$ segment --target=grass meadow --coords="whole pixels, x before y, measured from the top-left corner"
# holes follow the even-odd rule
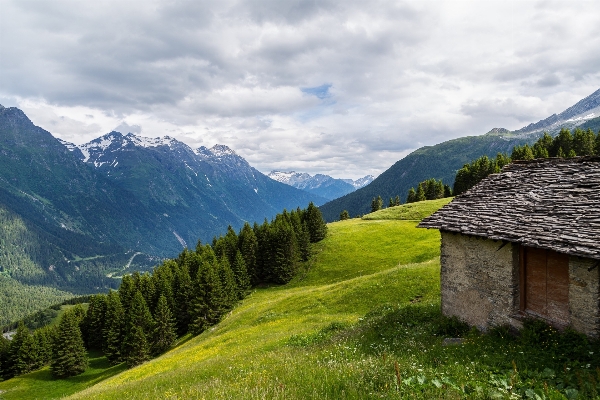
[[[186,337],[172,350],[160,357],[130,370],[120,366],[109,368],[103,357],[92,358],[90,369],[82,376],[52,382],[46,369],[0,383],[0,399],[48,398],[95,399],[425,399],[502,398],[567,399],[596,397],[600,373],[597,345],[572,332],[561,334],[539,323],[530,323],[518,339],[501,327],[484,335],[454,320],[441,317],[439,291],[439,231],[416,228],[418,220],[401,218],[420,218],[445,202],[433,201],[410,206],[409,212],[401,207],[380,211],[381,219],[372,216],[329,224],[329,236],[316,247],[314,257],[291,283],[285,286],[256,289],[217,326],[194,338]],[[464,337],[462,345],[442,346],[444,337]]]

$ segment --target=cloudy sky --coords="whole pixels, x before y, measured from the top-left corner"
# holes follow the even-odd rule
[[[414,149],[462,136],[482,134],[495,127],[515,129],[562,111],[600,87],[600,2],[506,1],[353,1],[349,0],[159,1],[48,1],[0,0],[0,104],[22,108],[35,124],[68,141],[81,144],[115,129],[151,137],[170,135],[194,147],[227,144],[262,172],[277,169],[329,174],[336,177],[354,178],[380,173]]]

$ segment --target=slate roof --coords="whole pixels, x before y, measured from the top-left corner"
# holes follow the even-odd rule
[[[441,230],[519,243],[528,246],[549,249],[567,254],[591,258],[600,260],[600,157],[591,156],[566,159],[552,158],[529,161],[519,161],[506,165],[500,173],[489,176],[467,192],[461,195],[429,217],[422,220],[418,227],[436,228]]]

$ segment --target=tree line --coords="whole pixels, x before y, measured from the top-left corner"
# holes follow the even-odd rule
[[[90,296],[87,311],[80,303],[65,311],[56,327],[46,326],[31,332],[21,320],[11,341],[0,335],[0,375],[6,379],[32,371],[49,364],[54,377],[62,378],[82,373],[87,367],[87,351],[94,350],[102,351],[111,364],[125,362],[130,368],[168,350],[177,338],[188,333],[196,335],[216,324],[255,286],[269,284],[282,284],[290,281],[296,274],[301,262],[309,260],[311,243],[319,242],[326,236],[327,227],[318,208],[311,203],[305,210],[284,211],[269,222],[250,226],[247,222],[238,234],[230,227],[225,235],[214,239],[211,244],[198,243],[194,250],[186,249],[176,258],[165,261],[150,273],[124,275],[118,290]]]
[[[455,196],[465,192],[490,174],[500,172],[503,166],[513,161],[520,160],[529,160],[552,157],[566,158],[582,156],[600,155],[600,130],[597,135],[590,129],[584,130],[577,128],[572,132],[564,127],[554,138],[546,132],[532,145],[514,146],[510,156],[499,153],[494,159],[483,156],[465,165],[457,171],[453,191]]]

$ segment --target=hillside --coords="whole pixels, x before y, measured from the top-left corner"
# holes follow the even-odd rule
[[[48,368],[0,383],[0,393],[5,400],[67,397],[73,399],[161,399],[165,398],[290,399],[323,398],[339,399],[526,398],[555,399],[596,398],[600,389],[596,377],[596,368],[600,368],[600,360],[594,356],[600,349],[598,342],[589,342],[571,333],[560,335],[544,325],[535,324],[525,328],[518,340],[501,328],[484,336],[455,321],[441,318],[439,307],[439,233],[434,230],[417,229],[415,220],[376,219],[377,214],[364,218],[329,224],[329,236],[319,244],[316,255],[303,274],[286,286],[256,289],[218,325],[195,338],[186,337],[172,350],[160,357],[130,370],[121,365],[109,367],[104,357],[92,353],[90,367],[83,375],[59,381],[52,381]],[[383,217],[427,214],[448,200],[438,200],[414,205],[408,212],[402,205],[378,213]],[[444,337],[464,337],[463,344],[449,346],[442,345]]]
[[[430,178],[440,179],[446,184],[452,185],[456,171],[464,165],[483,155],[495,157],[498,152],[509,153],[515,145],[535,142],[538,138],[534,136],[516,136],[505,130],[495,129],[484,135],[459,138],[431,146],[420,148],[397,162],[368,185],[352,193],[327,203],[320,207],[324,217],[329,222],[338,220],[341,211],[347,210],[351,216],[361,215],[369,213],[372,197],[382,196],[385,205],[390,197],[400,196],[402,202],[406,202],[406,196],[410,187],[415,187],[420,182]]]

